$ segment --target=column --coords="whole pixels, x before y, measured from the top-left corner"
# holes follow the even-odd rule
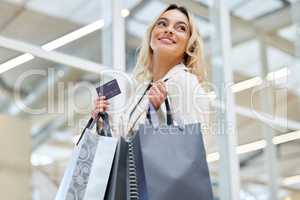
[[[224,0],[215,0],[214,3],[210,9],[210,13],[211,21],[214,25],[214,32],[211,45],[212,51],[213,81],[216,87],[217,101],[226,108],[223,110],[218,106],[217,116],[216,135],[220,154],[219,171],[219,188],[220,194],[219,198],[222,200],[239,200],[240,187],[239,162],[236,151],[237,143],[236,121],[235,112],[235,103],[234,96],[231,90],[231,86],[233,82],[233,75],[230,56],[232,47],[231,40],[230,20],[229,15],[228,2]]]

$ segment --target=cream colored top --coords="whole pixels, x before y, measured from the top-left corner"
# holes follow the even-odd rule
[[[211,101],[207,94],[199,83],[196,76],[189,72],[188,71],[185,65],[181,63],[175,66],[169,70],[162,80],[168,80],[164,83],[166,84],[167,93],[171,108],[171,112],[185,124],[200,122],[203,135],[204,134],[210,134],[209,125],[209,116]],[[123,116],[121,121],[122,125],[122,130],[117,130],[125,133],[121,135],[130,135],[132,132],[132,130],[136,130],[141,123],[145,123],[146,117],[146,112],[149,104],[148,95],[147,97],[148,91],[146,94],[138,105],[134,111],[132,111],[135,106],[138,102],[142,95],[145,91],[150,82],[151,81],[146,81],[146,82],[137,86],[133,100],[125,114]],[[160,123],[166,123],[166,114],[165,103],[163,103],[158,111],[158,114]],[[176,118],[174,118],[175,122],[176,124]],[[132,115],[130,116],[131,111]]]

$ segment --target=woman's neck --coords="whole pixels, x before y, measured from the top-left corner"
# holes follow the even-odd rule
[[[152,75],[153,81],[156,81],[164,77],[164,76],[171,68],[180,63],[180,59],[171,59],[166,57],[158,56],[153,54],[152,61]]]

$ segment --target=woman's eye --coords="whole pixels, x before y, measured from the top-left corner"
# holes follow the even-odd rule
[[[159,26],[166,26],[166,22],[162,21],[160,21],[156,24]]]
[[[184,31],[185,32],[186,31],[186,27],[184,26],[178,26],[178,28],[180,31]]]

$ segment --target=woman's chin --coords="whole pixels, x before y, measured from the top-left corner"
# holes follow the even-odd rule
[[[168,54],[172,55],[176,52],[176,48],[174,46],[168,45],[170,46],[165,45],[163,46],[161,46],[156,49],[157,53],[162,54]]]

